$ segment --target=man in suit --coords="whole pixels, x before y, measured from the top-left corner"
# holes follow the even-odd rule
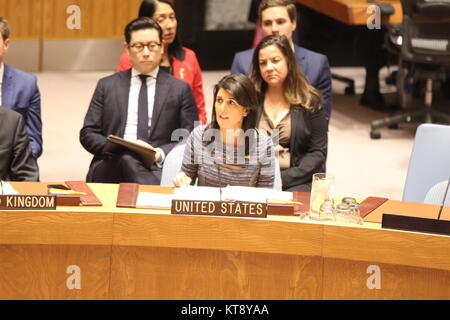
[[[39,179],[38,167],[35,158],[32,156],[31,149],[23,118],[19,113],[6,108],[0,108],[0,180],[15,181],[38,181]]]
[[[302,73],[306,76],[311,85],[320,90],[324,98],[325,117],[329,121],[331,114],[331,73],[327,57],[321,54],[303,48],[294,44],[292,37],[296,27],[296,8],[291,0],[261,0],[258,10],[258,14],[263,36],[274,34],[284,35],[288,38],[295,53],[296,60]],[[251,70],[254,49],[250,49],[237,53],[234,57],[231,69],[231,73],[241,73],[249,75]]]
[[[23,116],[26,126],[26,130],[28,134],[33,156],[37,159],[42,153],[42,126],[41,117],[40,94],[37,84],[37,80],[35,76],[11,67],[3,63],[3,59],[9,47],[9,37],[10,31],[8,22],[3,18],[0,17],[0,32],[1,34],[0,49],[0,105],[18,112]]]
[[[94,155],[88,172],[87,181],[109,183],[132,182],[142,184],[160,185],[161,169],[165,157],[176,144],[171,138],[173,132],[178,129],[192,130],[198,118],[197,107],[191,90],[188,84],[159,69],[159,65],[163,52],[161,28],[155,21],[147,17],[143,17],[134,20],[125,27],[125,42],[124,46],[130,56],[132,69],[114,74],[100,80],[95,91],[85,118],[84,125],[80,132],[80,140],[83,147]],[[156,151],[155,158],[156,163],[150,169],[145,167],[140,158],[134,153],[121,150],[111,151],[106,138],[110,134],[122,137],[128,140],[139,140],[143,141]]]

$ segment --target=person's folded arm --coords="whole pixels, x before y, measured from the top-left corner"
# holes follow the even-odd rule
[[[96,88],[89,107],[85,118],[83,127],[80,131],[80,141],[83,147],[89,152],[93,154],[98,156],[103,155],[105,150],[105,146],[107,141],[102,129],[103,125],[104,109],[104,89],[100,80]]]
[[[320,170],[323,166],[326,160],[327,150],[327,122],[324,116],[324,110],[322,109],[309,113],[311,124],[311,136],[307,150],[304,154],[300,154],[300,158],[296,166],[283,170],[281,173],[283,188],[289,188],[298,185],[304,184],[312,181],[312,175]]]
[[[190,87],[187,83],[183,82],[183,88],[178,101],[180,105],[179,118],[179,126],[178,130],[183,131],[187,131],[184,133],[189,133],[193,130],[195,122],[199,121],[198,115],[198,111],[197,106]],[[174,140],[165,144],[159,145],[154,145],[153,147],[162,149],[165,155],[166,155],[178,144],[179,140]]]
[[[29,107],[27,108],[26,125],[33,156],[37,159],[42,153],[42,131],[41,108],[41,102],[39,89],[37,85],[37,80],[38,79],[34,78],[33,87],[33,94],[29,102]]]
[[[26,133],[25,124],[23,119],[21,115],[15,130],[13,138],[14,139],[12,156],[10,168],[10,181],[39,181],[39,172],[36,160],[32,155],[31,148],[29,144],[28,134]]]
[[[328,61],[328,60],[325,56],[321,59],[319,77],[317,80],[315,87],[323,94],[324,104],[323,108],[325,112],[325,117],[328,122],[331,118],[332,106],[332,83],[330,67]]]

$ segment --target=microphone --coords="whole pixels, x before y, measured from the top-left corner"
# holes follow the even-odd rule
[[[220,164],[216,163],[217,167],[218,167],[219,181],[219,187],[220,197],[220,201],[222,201],[222,182],[221,182],[222,180],[220,168]]]
[[[449,178],[444,195],[441,206],[440,205],[440,209],[439,211],[438,218],[436,219],[440,220],[441,215],[443,208],[445,204],[445,202],[448,192],[450,184],[450,178]]]

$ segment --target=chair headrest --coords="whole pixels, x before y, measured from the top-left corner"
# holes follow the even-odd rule
[[[443,19],[450,18],[450,1],[429,1],[425,2],[417,3],[415,7],[415,12],[420,15],[427,18],[433,19],[437,19],[441,20]]]

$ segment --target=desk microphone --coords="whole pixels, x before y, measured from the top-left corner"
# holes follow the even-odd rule
[[[450,178],[449,178],[444,195],[441,206],[440,205],[440,209],[439,211],[438,218],[436,219],[440,220],[441,215],[443,208],[445,204],[445,202],[448,192],[450,184]]]
[[[220,201],[222,201],[222,182],[221,184],[222,179],[221,175],[220,164],[215,161],[214,161],[217,166],[218,170],[219,180],[219,187]]]

